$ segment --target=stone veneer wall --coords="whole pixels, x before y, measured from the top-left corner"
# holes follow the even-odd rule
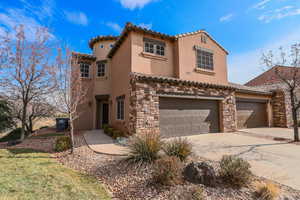
[[[292,119],[292,112],[290,100],[290,96],[288,92],[287,87],[285,84],[279,83],[281,84],[275,84],[262,86],[261,88],[274,92],[271,103],[272,104],[273,116],[273,126],[276,127],[284,127],[284,128],[288,127],[288,128],[292,127],[293,122]]]
[[[220,104],[220,114],[221,128],[220,126],[222,132],[231,132],[236,130],[236,103],[235,98],[234,91],[229,89],[220,89],[203,87],[192,85],[188,85],[180,83],[173,83],[163,82],[144,80],[138,80],[133,78],[131,81],[130,95],[129,99],[130,103],[129,126],[129,130],[131,134],[151,133],[159,133],[159,94],[168,93],[174,93],[182,95],[198,95],[224,97]]]

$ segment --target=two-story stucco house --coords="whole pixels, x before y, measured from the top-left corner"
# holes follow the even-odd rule
[[[120,36],[99,36],[90,40],[89,45],[94,54],[73,53],[80,59],[73,67],[80,67],[82,79],[89,88],[88,102],[80,107],[81,114],[75,125],[78,130],[95,129],[100,129],[103,124],[109,124],[116,128],[131,134],[150,132],[160,132],[162,136],[173,136],[220,132],[230,132],[240,128],[250,127],[273,126],[273,114],[272,93],[252,87],[229,83],[227,73],[227,58],[228,52],[204,30],[172,36],[146,29],[127,23]]]

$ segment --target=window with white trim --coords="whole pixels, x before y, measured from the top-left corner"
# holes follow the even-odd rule
[[[117,120],[124,120],[124,112],[125,106],[124,102],[125,100],[125,96],[120,96],[122,97],[117,97],[116,102],[117,100]]]
[[[81,77],[84,78],[89,78],[89,71],[90,65],[86,63],[80,63],[80,69]]]
[[[106,76],[105,75],[106,67],[106,63],[104,62],[98,62],[97,65],[97,76],[100,77]]]
[[[144,38],[144,52],[145,52],[158,55],[160,56],[164,56],[165,54],[165,43],[158,41],[152,39]]]
[[[203,69],[209,70],[213,70],[214,68],[213,57],[213,53],[211,52],[200,49],[195,50],[197,51],[197,67]]]

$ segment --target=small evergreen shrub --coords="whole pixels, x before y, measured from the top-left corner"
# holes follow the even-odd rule
[[[110,128],[107,128],[107,135],[112,136],[113,134],[114,129],[112,127],[108,127]]]
[[[149,133],[147,134],[143,134],[133,137],[129,144],[129,153],[127,159],[129,162],[138,164],[151,163],[158,159],[159,157],[159,151],[161,150],[163,143],[160,138],[159,134],[153,134]]]
[[[109,126],[108,124],[103,124],[103,126],[102,127],[105,134],[108,134],[108,130]]]
[[[192,153],[192,146],[188,141],[187,139],[177,138],[169,142],[164,145],[163,151],[164,151],[166,155],[170,156],[174,156],[178,157],[181,161],[185,161],[189,155],[190,156]]]
[[[112,137],[113,139],[117,139],[119,137],[123,137],[123,135],[122,131],[118,130],[113,130],[113,134]]]
[[[262,182],[257,182],[254,184],[255,188],[255,193],[256,197],[262,200],[273,200],[277,198],[279,196],[280,190],[276,185],[270,182],[266,183]]]
[[[13,130],[6,135],[4,137],[0,138],[0,142],[6,142],[19,140],[21,136],[21,131],[22,129],[21,128],[17,128]]]
[[[178,184],[182,181],[182,164],[179,158],[178,158],[174,156],[170,157],[171,156],[164,156],[156,161],[153,168],[153,176],[154,182],[165,186],[169,186],[173,185]]]
[[[220,167],[219,174],[223,181],[233,187],[242,187],[248,184],[251,178],[252,174],[250,170],[250,164],[246,161],[241,158],[236,157],[231,155],[230,156],[224,155],[226,156],[223,156],[220,162]]]
[[[56,152],[60,152],[65,151],[71,148],[72,147],[71,138],[68,136],[60,136],[62,137],[58,137],[56,140],[54,149]]]

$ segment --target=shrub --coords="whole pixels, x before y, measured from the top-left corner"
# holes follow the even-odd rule
[[[280,189],[274,184],[270,182],[266,183],[262,182],[257,182],[254,184],[255,188],[255,193],[258,198],[262,200],[272,200],[276,199],[279,195],[279,193]]]
[[[240,158],[233,156],[223,156],[220,162],[220,168],[219,173],[224,182],[229,184],[234,187],[241,187],[247,185],[250,180],[252,174],[250,170],[250,164],[246,161],[241,158]]]
[[[139,164],[150,163],[158,159],[159,155],[160,154],[158,154],[161,149],[162,145],[163,144],[159,135],[157,134],[153,134],[149,133],[151,134],[142,134],[138,136],[132,138],[132,139],[129,143],[129,153],[127,159],[128,162]]]
[[[19,128],[17,128],[13,130],[6,135],[4,137],[0,138],[0,142],[5,142],[19,140],[21,136],[21,130],[23,129]]]
[[[116,139],[119,137],[123,137],[123,135],[122,131],[117,130],[113,130],[113,132],[112,136],[115,140]]]
[[[110,127],[108,128],[107,129],[107,135],[112,136],[113,134],[114,129]]]
[[[181,182],[182,178],[181,173],[182,175],[182,164],[179,159],[179,158],[172,156],[173,157],[168,156],[164,156],[156,161],[153,170],[153,178],[156,184],[157,183],[158,183],[162,185],[169,186],[177,184]]]
[[[170,156],[174,156],[178,157],[181,161],[185,161],[186,160],[188,156],[192,154],[192,146],[188,141],[187,139],[177,138],[167,143],[166,144],[163,149],[166,155]]]
[[[60,136],[62,137],[58,137],[56,140],[54,149],[56,152],[60,152],[65,151],[71,148],[72,146],[71,142],[71,138],[68,136]]]
[[[103,124],[102,127],[105,134],[107,134],[107,133],[109,126],[108,124]]]

